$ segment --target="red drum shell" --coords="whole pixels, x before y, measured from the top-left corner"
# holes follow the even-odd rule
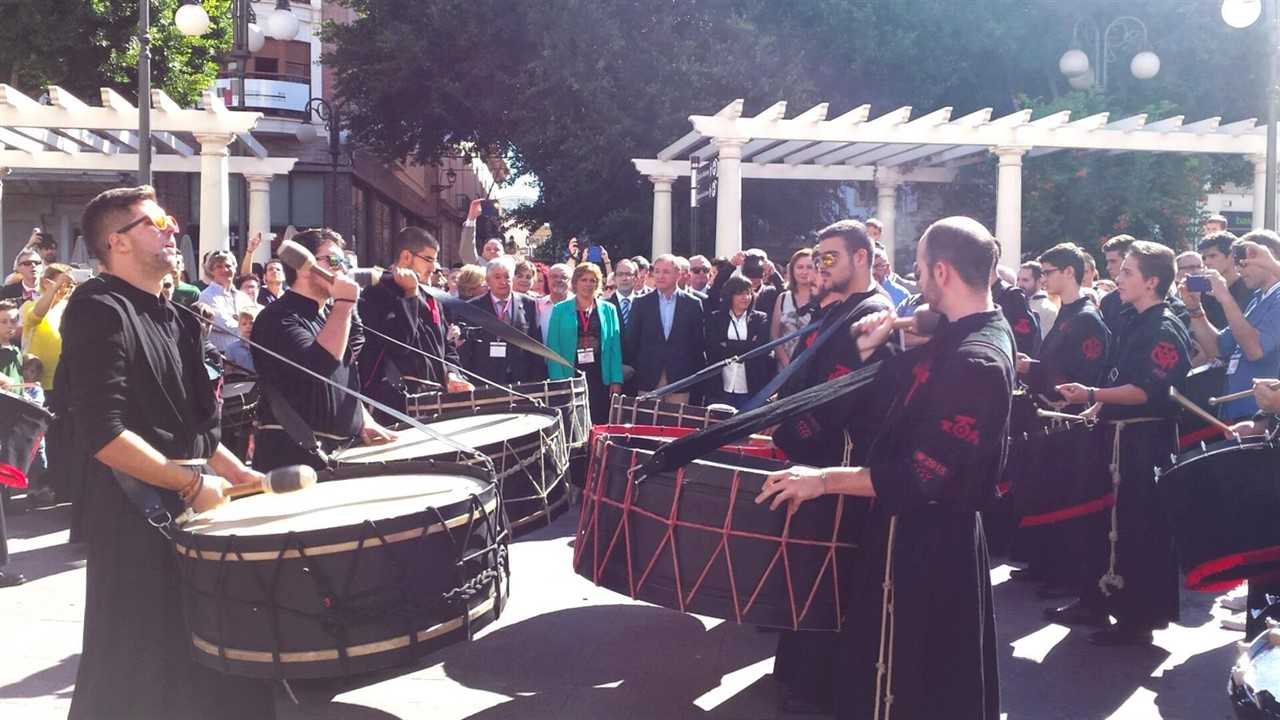
[[[791,629],[838,630],[842,625],[843,580],[849,578],[866,501],[844,496],[826,496],[805,503],[793,514],[754,504],[767,473],[787,468],[785,463],[752,455],[718,451],[679,470],[637,480],[635,474],[657,445],[652,439],[599,432],[596,436],[575,546],[575,571],[595,583],[629,596],[683,612],[691,612],[743,623]]]
[[[1160,471],[1157,478],[1157,489],[1174,539],[1187,587],[1194,590],[1218,592],[1230,589],[1243,580],[1269,578],[1280,575],[1280,461],[1280,446],[1258,436],[1241,440],[1226,440],[1181,455],[1173,465]]]

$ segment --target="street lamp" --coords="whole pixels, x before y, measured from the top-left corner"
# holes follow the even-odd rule
[[[331,179],[332,193],[330,201],[325,203],[325,226],[333,227],[332,211],[336,208],[338,191],[338,172],[342,141],[342,112],[345,102],[334,103],[321,97],[309,98],[304,111],[309,115],[313,112],[324,125],[328,133],[328,150],[331,160]],[[315,125],[308,122],[299,125],[294,134],[300,142],[305,144],[315,139],[318,135]]]
[[[1277,85],[1277,64],[1280,45],[1280,18],[1276,0],[1267,0],[1265,4],[1268,57],[1265,103],[1266,131],[1266,159],[1264,197],[1264,229],[1275,230],[1277,226],[1277,130],[1276,125]],[[1221,13],[1224,21],[1233,28],[1242,29],[1250,26],[1263,15],[1264,3],[1260,0],[1222,0]]]
[[[139,5],[138,39],[139,43],[138,78],[139,142],[138,175],[140,184],[151,184],[150,103],[151,85],[151,38],[150,33],[151,15],[150,0],[143,0]],[[242,99],[244,70],[249,55],[262,49],[266,39],[254,21],[251,0],[234,0],[232,11],[234,21],[233,44],[230,54],[229,69],[239,74]],[[185,0],[174,14],[174,23],[183,36],[192,37],[205,35],[211,27],[211,18],[198,0]],[[299,28],[298,18],[291,12],[289,0],[277,0],[276,8],[268,18],[267,33],[278,40],[287,41],[295,38]]]
[[[1059,58],[1059,69],[1073,88],[1084,89],[1093,85],[1095,80],[1104,90],[1107,86],[1108,74],[1107,69],[1110,64],[1117,61],[1121,50],[1139,50],[1131,59],[1130,72],[1137,80],[1149,80],[1158,74],[1161,64],[1159,56],[1151,49],[1145,24],[1136,17],[1123,16],[1115,19],[1102,31],[1090,19],[1080,19],[1073,28],[1072,46]],[[1099,59],[1096,68],[1091,65],[1090,57],[1081,46],[1092,45],[1094,58]]]

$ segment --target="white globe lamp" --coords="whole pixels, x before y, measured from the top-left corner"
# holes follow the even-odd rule
[[[248,23],[248,32],[247,45],[250,53],[257,53],[261,51],[265,45],[266,36],[261,27],[255,23]]]
[[[1060,57],[1059,64],[1059,68],[1062,74],[1070,78],[1081,76],[1089,72],[1090,68],[1089,59],[1086,53],[1078,49],[1072,49],[1067,51]]]
[[[296,15],[286,8],[277,8],[271,12],[266,21],[266,32],[271,37],[283,41],[292,41],[297,35],[300,24]]]
[[[315,125],[309,122],[306,122],[299,125],[295,131],[295,136],[300,143],[306,144],[312,142],[319,136]]]
[[[1137,54],[1131,59],[1130,70],[1134,77],[1140,80],[1147,80],[1151,79],[1157,75],[1161,66],[1161,62],[1159,56],[1152,51],[1147,50]]]
[[[209,15],[200,4],[184,4],[176,11],[174,19],[177,27],[182,34],[189,37],[203,36],[208,32],[211,22]]]
[[[1221,14],[1223,19],[1229,26],[1239,29],[1247,28],[1257,21],[1262,12],[1262,0],[1223,0],[1221,7]]]
[[[1073,89],[1082,90],[1090,88],[1095,82],[1094,70],[1090,69],[1083,74],[1068,78],[1068,83]]]

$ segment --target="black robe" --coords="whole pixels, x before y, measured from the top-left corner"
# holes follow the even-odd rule
[[[193,318],[165,301],[107,274],[82,284],[70,299],[62,324],[63,347],[57,383],[68,403],[77,464],[85,474],[84,503],[88,551],[83,645],[70,718],[273,718],[273,695],[269,684],[220,674],[196,664],[183,614],[179,573],[172,545],[133,506],[108,469],[91,456],[125,430],[133,431],[170,459],[207,458],[217,446],[219,433],[215,386],[205,366],[200,326]],[[175,493],[160,491],[170,503],[177,499]],[[136,315],[136,331],[128,314]]]
[[[1189,368],[1190,339],[1183,324],[1163,302],[1142,312],[1128,313],[1105,384],[1106,388],[1133,384],[1145,391],[1149,401],[1137,406],[1104,405],[1099,418],[1113,422],[1104,428],[1105,453],[1111,453],[1117,430],[1121,433],[1119,462],[1120,484],[1115,498],[1118,532],[1115,573],[1124,579],[1124,587],[1104,594],[1096,583],[1110,568],[1109,516],[1105,517],[1086,552],[1093,565],[1082,601],[1107,611],[1120,623],[1136,629],[1158,629],[1179,619],[1179,578],[1172,540],[1156,491],[1155,468],[1166,464],[1178,448],[1177,406],[1169,397],[1169,388],[1185,376]],[[1157,418],[1149,422],[1136,422],[1118,430],[1114,422],[1141,418]]]
[[[844,432],[848,431],[853,444],[850,462],[857,464],[865,461],[876,423],[883,416],[869,404],[870,394],[860,394],[868,397],[868,401],[831,403],[783,423],[775,430],[774,440],[793,462],[814,466],[835,466],[843,464]],[[820,707],[830,707],[834,698],[836,663],[840,643],[846,639],[835,633],[784,631],[780,633],[773,673],[793,697]],[[837,378],[886,357],[888,353],[882,348],[863,363],[854,338],[848,332],[838,331],[819,350],[818,355],[780,389],[780,395],[786,396]],[[838,317],[855,308],[849,324],[875,312],[891,309],[889,298],[874,289],[867,293],[859,293],[819,310],[813,321],[822,321],[818,329],[802,338],[801,345],[808,352],[818,335]],[[851,519],[842,526],[852,534],[846,540],[857,543],[856,533],[869,504],[849,497],[845,512]],[[834,504],[835,498],[827,496],[816,501]],[[841,587],[841,597],[848,597],[848,587]]]
[[[883,384],[895,397],[867,462],[876,495],[863,539],[864,554],[853,585],[842,677],[848,679],[837,692],[837,716],[843,720],[871,719],[883,695],[877,688],[881,643],[886,559],[891,562],[893,611],[888,614],[891,632],[885,643],[892,672],[892,717],[896,720],[932,720],[936,718],[999,720],[999,697],[994,616],[987,552],[979,511],[993,500],[1006,455],[1009,413],[1014,380],[1014,337],[999,310],[976,313],[942,325],[930,341],[886,362]]]
[[[1026,295],[1021,289],[997,278],[991,287],[993,301],[1001,311],[1014,335],[1017,351],[1036,358],[1041,344],[1041,335],[1038,318],[1030,308]]]

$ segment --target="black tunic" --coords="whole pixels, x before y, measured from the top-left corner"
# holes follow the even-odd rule
[[[993,301],[1001,311],[1014,335],[1017,351],[1032,357],[1036,357],[1041,343],[1041,336],[1038,319],[1030,308],[1024,291],[997,278],[991,289]]]
[[[876,495],[863,540],[866,551],[855,578],[847,631],[851,635],[842,675],[850,680],[838,690],[837,717],[847,720],[872,718],[878,701],[877,668],[880,652],[886,558],[892,563],[891,637],[885,640],[892,668],[892,717],[898,720],[949,718],[999,720],[999,699],[993,606],[987,553],[979,511],[991,503],[1005,461],[1010,405],[1014,379],[1014,337],[1000,311],[979,312],[942,325],[930,341],[886,362],[884,384],[896,395],[867,463]]]
[[[331,309],[289,289],[281,298],[263,310],[256,319],[251,337],[252,341],[342,386],[359,391],[359,379],[354,365],[364,341],[358,319],[354,317],[347,349],[341,360],[335,359],[317,340]],[[258,407],[259,425],[278,425],[269,396],[276,391],[314,432],[324,434],[318,438],[330,447],[355,437],[363,430],[363,412],[358,399],[254,347],[253,355],[264,400]],[[307,464],[319,468],[321,461],[280,430],[260,429],[255,436],[254,468],[265,471],[292,464]],[[326,440],[325,435],[343,440]]]
[[[1083,296],[1076,301],[1062,306],[1051,330],[1044,339],[1037,358],[1040,362],[1032,364],[1026,378],[1027,385],[1033,392],[1054,400],[1062,399],[1054,387],[1061,384],[1073,382],[1095,387],[1101,383],[1107,369],[1111,335],[1099,311],[1087,297]]]
[[[1157,495],[1154,469],[1166,463],[1177,450],[1177,406],[1169,397],[1169,388],[1185,376],[1189,368],[1189,338],[1185,328],[1166,305],[1161,302],[1142,312],[1128,315],[1105,385],[1109,388],[1132,384],[1144,390],[1149,400],[1141,405],[1104,405],[1099,417],[1113,422],[1149,418],[1157,420],[1130,424],[1119,430],[1113,425],[1105,427],[1106,453],[1112,452],[1115,432],[1121,431],[1119,465],[1121,482],[1116,495],[1118,534],[1116,573],[1124,579],[1124,587],[1104,596],[1095,583],[1109,569],[1110,545],[1106,535],[1110,524],[1095,535],[1095,544],[1089,551],[1094,566],[1093,585],[1083,589],[1090,593],[1081,599],[1106,609],[1118,622],[1140,629],[1161,628],[1179,618],[1178,572],[1170,534]]]
[[[62,324],[63,347],[58,382],[69,407],[77,465],[85,474],[85,527],[88,544],[84,638],[70,718],[154,718],[178,716],[196,718],[268,718],[274,715],[272,694],[267,684],[222,675],[195,664],[183,616],[179,577],[171,544],[133,506],[105,467],[91,457],[127,428],[171,459],[208,457],[217,446],[219,431],[215,388],[204,362],[203,343],[199,323],[167,302],[108,274],[83,283],[71,297]],[[174,501],[174,493],[159,491]]]
[[[398,386],[400,376],[409,376],[444,385],[447,380],[447,363],[455,367],[460,365],[455,345],[447,340],[448,317],[440,304],[420,289],[416,295],[407,297],[388,271],[377,284],[364,290],[359,300],[359,316],[366,327],[429,354],[432,358],[386,340],[372,332],[367,334],[359,363],[360,385],[364,393],[398,410],[404,410],[405,398],[403,388]]]

